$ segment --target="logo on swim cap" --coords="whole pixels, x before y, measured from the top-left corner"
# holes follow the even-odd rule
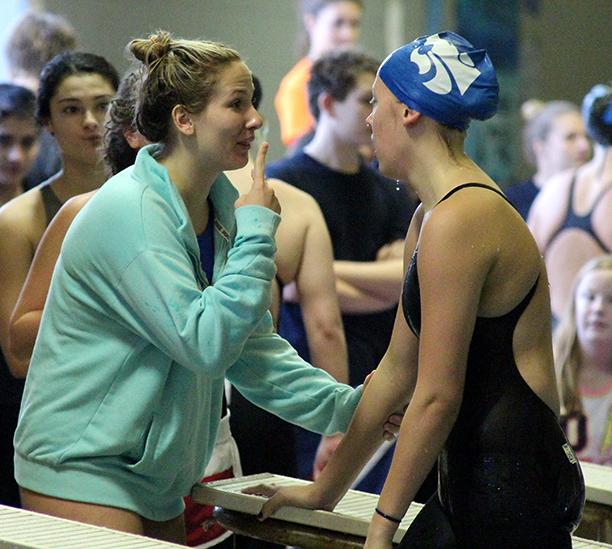
[[[449,127],[465,131],[471,119],[485,120],[496,113],[498,102],[498,83],[492,63],[485,50],[476,48],[464,38],[450,31],[446,31],[425,37],[421,37],[391,53],[383,62],[377,75],[400,102]]]
[[[420,75],[426,74],[434,70],[434,76],[422,84],[435,93],[442,95],[452,93],[452,80],[454,80],[461,95],[464,95],[470,86],[481,73],[475,66],[468,53],[460,52],[454,44],[436,34],[428,37],[422,46],[412,51],[409,60],[418,66]]]

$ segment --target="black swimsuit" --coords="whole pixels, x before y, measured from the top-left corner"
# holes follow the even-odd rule
[[[39,187],[42,198],[47,220],[47,227],[63,205],[53,190],[49,181],[41,183]]]
[[[595,209],[605,194],[610,191],[609,187],[604,188],[593,202],[593,206],[590,211],[583,215],[579,215],[575,212],[573,204],[576,180],[576,175],[575,173],[569,188],[568,201],[565,218],[563,222],[550,239],[547,245],[544,253],[546,254],[549,248],[561,232],[567,229],[579,229],[587,233],[601,249],[603,254],[612,252],[601,239],[594,229],[592,222],[592,216]]]
[[[584,484],[580,468],[553,412],[531,389],[520,375],[514,359],[512,343],[515,326],[532,299],[539,282],[539,277],[519,304],[509,312],[499,317],[477,317],[469,351],[463,399],[458,417],[438,461],[439,486],[438,492],[419,515],[400,546],[409,548],[432,547],[464,547],[474,548],[571,547],[571,532],[579,521],[584,503]],[[421,319],[416,250],[405,276],[402,304],[404,314],[410,327],[418,338]],[[465,187],[480,187],[499,192],[485,185],[470,183],[455,188],[442,199]]]

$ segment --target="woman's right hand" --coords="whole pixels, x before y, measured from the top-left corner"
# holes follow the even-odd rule
[[[240,196],[235,203],[236,208],[248,205],[258,205],[266,207],[279,214],[281,213],[281,208],[273,190],[269,186],[264,176],[265,166],[265,159],[269,146],[265,141],[260,147],[257,154],[254,167],[251,173],[253,183],[249,192]]]
[[[242,492],[244,493],[268,497],[269,499],[264,503],[258,516],[258,520],[264,520],[270,517],[280,508],[286,506],[290,506],[311,509],[319,509],[332,510],[335,504],[325,504],[319,495],[314,483],[306,485],[285,487],[281,488],[271,485],[261,484],[247,488]]]

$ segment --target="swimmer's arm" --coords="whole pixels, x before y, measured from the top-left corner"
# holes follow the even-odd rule
[[[33,253],[32,245],[23,227],[13,218],[6,215],[10,212],[5,210],[4,215],[0,217],[0,345],[7,364],[12,375],[18,378],[25,378],[29,361],[20,359],[11,352],[9,341],[9,330],[11,314],[18,299],[20,290],[27,275]]]
[[[551,240],[562,224],[564,215],[567,210],[567,204],[569,197],[569,190],[573,171],[566,171],[556,175],[549,179],[538,194],[531,207],[528,214],[527,223],[531,232],[535,239],[539,249],[544,254]]]
[[[337,295],[334,284],[332,243],[322,214],[317,206],[310,214],[311,219],[305,237],[302,258],[296,280],[310,355],[313,365],[326,371],[339,382],[348,383],[348,355]]]
[[[541,191],[534,201],[529,211],[527,223],[531,232],[535,239],[539,249],[542,253],[546,249],[549,239],[547,235],[545,218],[546,216],[543,199],[544,191]]]
[[[10,350],[22,363],[25,367],[22,374],[25,376],[36,338],[38,333],[43,310],[50,286],[52,274],[59,255],[62,243],[69,227],[82,205],[73,199],[66,203],[54,218],[45,232],[39,244],[11,317],[9,332],[9,342]]]
[[[341,280],[336,278],[335,281],[335,290],[340,310],[345,314],[353,314],[379,312],[387,310],[391,307],[388,302],[384,300],[378,299]],[[296,284],[292,283],[287,285],[283,289],[283,301],[290,303],[299,303],[299,298]]]
[[[417,266],[420,283],[422,318],[418,360],[419,367],[414,393],[404,416],[392,464],[377,506],[385,513],[399,518],[404,516],[418,489],[435,462],[447,439],[456,420],[462,402],[468,353],[478,310],[482,287],[493,262],[495,246],[487,240],[487,226],[478,222],[467,202],[458,213],[441,207],[432,213],[430,222],[424,226],[420,240]],[[398,525],[375,514],[370,525],[368,536],[371,540],[391,540]]]

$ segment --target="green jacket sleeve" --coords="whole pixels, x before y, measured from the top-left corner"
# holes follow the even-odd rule
[[[324,434],[330,434],[346,431],[362,393],[361,387],[356,389],[337,382],[326,372],[309,364],[302,359],[288,342],[273,332],[271,318],[268,314],[246,343],[242,354],[236,364],[229,369],[226,374],[228,380],[249,400],[258,406],[290,422],[309,430]]]

